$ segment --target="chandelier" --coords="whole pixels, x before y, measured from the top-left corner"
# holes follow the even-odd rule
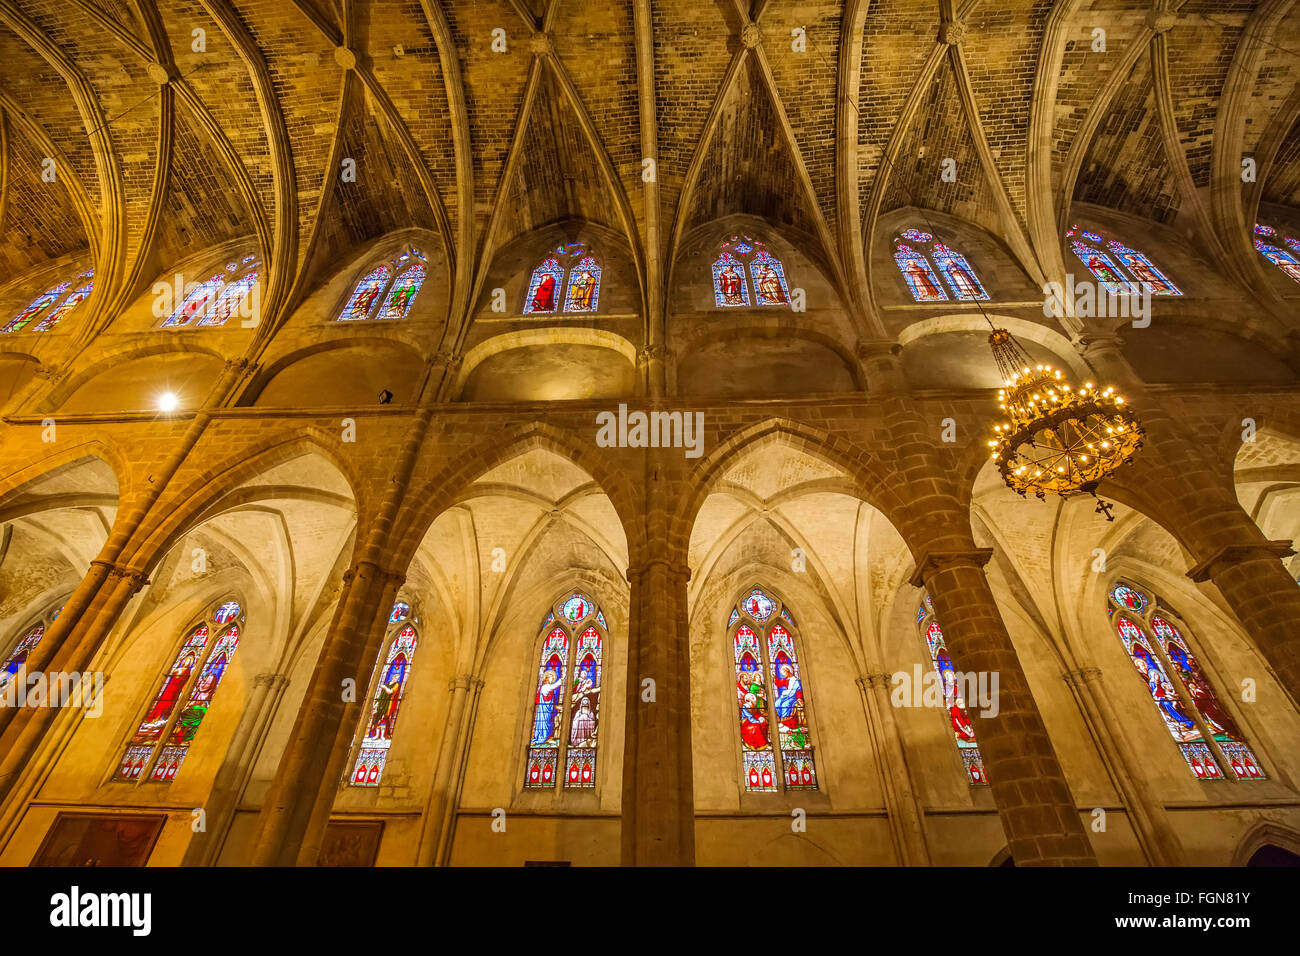
[[[996,437],[988,442],[1005,484],[1022,496],[1032,493],[1042,500],[1050,493],[1065,497],[1095,493],[1099,483],[1125,464],[1131,463],[1146,435],[1139,419],[1112,387],[1103,387],[1087,382],[1077,390],[1051,365],[1035,364],[1007,330],[994,328],[988,339],[1004,384],[998,395],[999,407],[1006,418],[995,426]],[[1097,509],[1111,519],[1108,505],[1102,501]]]

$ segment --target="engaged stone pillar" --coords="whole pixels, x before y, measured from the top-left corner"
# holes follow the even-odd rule
[[[628,865],[676,866],[694,864],[694,820],[687,600],[688,569],[659,559],[628,570],[630,598],[626,725],[623,764],[622,823],[622,864]]]
[[[968,702],[994,799],[1016,865],[1096,865],[1096,861],[1063,773],[1015,651],[995,603],[983,569],[993,552],[988,548],[928,553],[921,558],[911,583],[928,589],[956,667],[960,672],[998,675],[997,716],[981,717],[978,702]]]
[[[470,675],[462,675],[451,679],[449,686],[451,701],[443,735],[439,748],[433,786],[424,816],[417,860],[419,866],[445,865],[450,854],[453,819],[464,779],[465,762],[472,737],[478,702],[484,681]]]
[[[1135,755],[1122,723],[1117,716],[1104,686],[1101,669],[1095,667],[1082,667],[1064,674],[1063,678],[1074,694],[1084,718],[1091,728],[1123,800],[1138,840],[1151,866],[1180,866],[1183,858],[1182,845],[1163,807],[1152,796],[1142,764]]]
[[[868,728],[874,743],[874,750],[878,757],[879,776],[899,863],[904,866],[927,866],[931,864],[922,817],[905,759],[905,753],[890,699],[892,678],[887,672],[859,677],[857,681],[867,715]]]
[[[400,578],[368,561],[360,561],[344,575],[344,592],[337,607],[315,669],[260,814],[259,829],[251,866],[314,864],[314,854],[310,860],[299,860],[300,850],[307,852],[313,842],[317,851],[351,738],[382,638],[382,631],[375,626],[387,594],[390,604]],[[346,704],[343,698],[344,680],[356,680],[355,700]],[[342,757],[336,753],[341,736],[345,742]],[[316,808],[319,802],[324,802],[323,816]],[[315,831],[313,840],[308,840],[309,830]]]

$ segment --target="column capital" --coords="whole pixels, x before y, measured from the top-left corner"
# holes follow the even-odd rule
[[[926,586],[926,579],[934,573],[960,567],[967,567],[981,569],[986,565],[993,555],[993,548],[976,548],[972,549],[947,551],[937,550],[924,552],[916,563],[916,569],[908,582],[918,588]]]
[[[405,573],[384,568],[375,562],[363,559],[355,563],[343,573],[342,578],[345,585],[349,585],[355,578],[359,570],[363,565],[369,567],[375,577],[386,582],[394,582],[399,588],[406,578]]]
[[[270,672],[256,675],[254,679],[254,683],[256,687],[266,686],[271,689],[277,689],[285,687],[290,683],[289,678],[283,674]]]
[[[903,346],[894,339],[879,339],[875,340],[859,340],[856,345],[855,350],[857,356],[861,361],[884,356],[897,356],[901,354]]]
[[[1209,579],[1216,573],[1226,567],[1244,563],[1248,561],[1270,558],[1281,559],[1295,554],[1290,541],[1284,540],[1274,540],[1261,543],[1223,546],[1185,573],[1193,582],[1200,583]]]
[[[857,683],[861,686],[870,689],[877,687],[888,689],[892,682],[893,674],[885,672],[879,672],[872,674],[866,674],[857,678]]]
[[[484,687],[485,683],[483,680],[473,675],[464,674],[466,675],[458,675],[450,679],[448,686],[449,691],[453,693],[460,691],[472,690],[474,693],[478,693]]]
[[[1072,343],[1079,354],[1085,357],[1091,352],[1110,349],[1121,350],[1124,344],[1124,338],[1114,330],[1093,329],[1084,331],[1074,336]]]
[[[1086,666],[1063,672],[1062,676],[1066,683],[1072,686],[1079,687],[1087,684],[1100,682],[1102,675],[1101,669],[1094,666]]]

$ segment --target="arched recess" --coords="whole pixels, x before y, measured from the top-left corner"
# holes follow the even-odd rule
[[[54,747],[39,810],[31,808],[5,850],[6,857],[41,839],[59,809],[138,806],[143,802],[176,801],[206,808],[207,828],[196,834],[187,824],[165,829],[150,861],[157,865],[200,864],[247,859],[259,801],[278,763],[311,674],[338,595],[339,577],[351,562],[357,505],[347,480],[323,455],[299,452],[228,484],[217,478],[213,499],[200,511],[186,510],[184,523],[160,550],[131,557],[149,578],[105,636],[91,666],[105,674],[115,691],[105,696],[99,719],[83,720],[73,708],[57,719],[49,734]],[[185,707],[204,702],[179,771],[169,779],[123,779],[118,771],[159,690],[173,681]],[[213,693],[203,697],[206,668],[179,666],[180,652],[197,625],[227,600],[240,605],[238,641],[227,652]],[[161,744],[178,744],[182,733],[179,719]],[[212,628],[210,641],[222,637]]]
[[[886,775],[919,780],[919,772],[892,730],[887,740],[874,733],[864,712],[863,679],[886,668],[885,645],[896,603],[894,592],[912,570],[911,553],[885,514],[867,502],[850,469],[788,433],[768,429],[739,442],[702,484],[700,505],[689,517],[689,603],[692,686],[692,759],[697,817],[697,863],[740,866],[746,858],[747,828],[739,815],[803,808],[835,847],[837,863],[891,865],[924,852],[915,845],[900,851],[895,826],[905,811],[891,805],[886,816],[846,819],[832,813],[888,804]],[[794,636],[808,728],[816,767],[816,789],[753,788],[747,770],[747,754],[760,752],[764,726],[768,741],[780,740],[781,710],[767,722],[755,719],[748,695],[775,702],[785,690],[770,673],[770,650],[753,652],[764,664],[760,691],[738,685],[736,627],[749,626],[763,643],[772,618],[747,612],[743,606],[755,587],[780,604],[790,616],[782,623]],[[783,861],[794,865],[827,862],[813,849],[784,848]],[[943,743],[941,722],[936,721],[923,731]],[[953,798],[969,801],[958,779]],[[909,655],[919,661],[919,646]]]
[[[627,581],[628,545],[621,518],[606,490],[581,465],[545,446],[506,447],[500,456],[452,485],[451,497],[430,523],[412,518],[417,539],[408,568],[406,591],[421,600],[426,620],[442,622],[436,629],[426,627],[425,652],[431,654],[411,680],[426,682],[427,700],[412,699],[401,734],[391,744],[390,766],[407,775],[412,792],[428,793],[435,765],[455,753],[469,753],[456,785],[460,800],[442,819],[424,821],[423,854],[438,862],[490,861],[513,865],[531,859],[566,859],[578,864],[614,864],[619,860],[622,764],[629,588]],[[526,763],[534,712],[540,649],[553,608],[577,592],[603,611],[596,773],[591,787],[525,787]],[[381,855],[411,863],[420,837],[395,822],[387,826]],[[516,821],[504,840],[483,839],[476,820],[496,806],[507,807]],[[342,793],[337,806],[354,810],[364,805],[379,813],[399,805],[381,793]],[[445,720],[455,694],[470,694],[477,702],[458,723]],[[571,618],[568,639],[580,638],[587,614]]]
[[[6,352],[0,354],[0,409],[4,408],[13,399],[20,394],[23,388],[30,382],[41,362],[33,356],[22,353]]]
[[[74,591],[107,540],[118,510],[119,488],[113,468],[99,457],[83,456],[52,467],[0,498],[0,659],[4,658],[29,619]]]
[[[481,342],[466,353],[459,375],[457,391],[461,401],[539,401],[629,397],[634,392],[636,376],[635,349],[631,342],[622,336],[599,329],[562,327],[522,330],[498,335]]]
[[[152,346],[103,358],[82,372],[69,377],[44,401],[42,410],[66,413],[89,413],[157,411],[161,394],[172,393],[178,400],[180,409],[196,408],[202,404],[221,373],[224,359],[214,351],[178,344],[172,347]]]
[[[1288,705],[1234,615],[1208,587],[1195,585],[1185,576],[1193,561],[1169,530],[1131,505],[1112,499],[1114,522],[1097,512],[1092,498],[1038,501],[1020,498],[1004,485],[992,463],[987,462],[975,480],[971,508],[976,543],[994,550],[987,569],[990,582],[1072,791],[1080,805],[1119,805],[1107,828],[1114,839],[1096,848],[1102,865],[1147,865],[1159,861],[1217,866],[1236,843],[1238,830],[1213,810],[1220,803],[1263,812],[1279,784],[1273,780],[1209,781],[1198,779],[1152,699],[1177,687],[1150,682],[1125,642],[1108,596],[1116,584],[1128,582],[1159,598],[1163,612],[1193,649],[1202,671],[1268,773],[1294,774],[1294,759],[1283,742],[1300,731],[1300,717]],[[1244,705],[1234,691],[1245,679],[1256,681],[1269,706]],[[1185,802],[1205,809],[1169,815],[1164,807]]]
[[[1298,376],[1279,344],[1270,342],[1258,335],[1248,337],[1222,319],[1198,320],[1194,315],[1154,321],[1147,327],[1124,330],[1124,355],[1143,381],[1154,384],[1203,384],[1266,385],[1294,384]]]
[[[264,407],[313,407],[377,404],[381,391],[392,392],[391,403],[412,404],[418,401],[426,364],[415,349],[395,338],[376,338],[332,340],[295,351],[275,362],[251,382],[237,404]]]
[[[1002,385],[988,340],[990,319],[997,327],[1009,329],[1027,350],[1031,358],[1064,370],[1080,380],[1088,378],[1091,374],[1065,336],[1046,325],[1009,316],[993,315],[987,321],[983,315],[966,313],[938,316],[911,323],[898,332],[898,343],[903,346],[902,361],[904,373],[910,385],[916,388],[998,388]]]
[[[1241,840],[1232,857],[1231,866],[1291,867],[1300,865],[1300,829],[1269,821],[1259,823],[1250,829]]]

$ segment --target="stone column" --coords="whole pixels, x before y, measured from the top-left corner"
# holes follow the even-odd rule
[[[659,557],[629,570],[630,600],[626,725],[623,764],[622,822],[622,861],[624,865],[677,866],[694,864],[694,816],[687,596],[688,569]]]
[[[905,866],[927,866],[931,863],[923,821],[890,698],[892,676],[886,672],[859,677],[856,682],[863,700],[869,732],[878,758],[877,763],[881,785],[899,864]]]
[[[289,681],[284,674],[264,673],[254,676],[253,688],[204,807],[206,814],[206,829],[193,837],[182,861],[182,866],[212,866],[216,863],[250,777],[279,700]]]
[[[997,716],[981,717],[978,704],[968,706],[1010,851],[1017,865],[1093,865],[1097,864],[1065,777],[992,594],[983,569],[993,551],[973,548],[961,551],[931,551],[921,556],[912,584],[927,587],[958,671],[998,675]]]
[[[461,675],[450,680],[451,702],[439,748],[433,784],[423,820],[416,864],[422,866],[445,865],[450,855],[453,818],[463,783],[465,763],[472,738],[479,696],[484,685],[483,681],[471,675]]]
[[[1183,850],[1181,842],[1164,809],[1153,797],[1144,772],[1106,691],[1100,668],[1089,666],[1066,672],[1063,678],[1072,691],[1122,797],[1136,836],[1150,864],[1157,866],[1177,866],[1183,863]]]
[[[386,595],[390,604],[400,578],[363,559],[344,574],[344,589],[284,753],[263,804],[251,866],[314,864],[310,843],[318,850],[351,738],[382,638],[382,630],[376,626]],[[343,698],[344,680],[355,680],[356,700],[346,703]],[[300,850],[312,857],[310,861],[300,860]],[[344,741],[342,754],[338,754],[340,738]]]

